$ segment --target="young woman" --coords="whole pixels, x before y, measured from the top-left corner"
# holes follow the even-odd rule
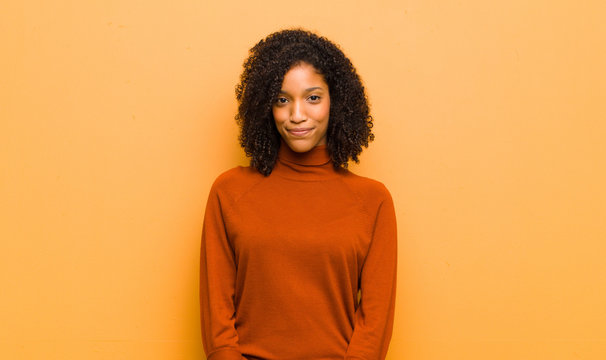
[[[202,237],[200,289],[201,317],[204,349],[209,360],[306,360],[353,359],[376,360],[385,358],[391,336],[394,312],[396,277],[396,222],[393,203],[388,190],[379,182],[353,174],[347,170],[348,161],[358,161],[358,156],[373,138],[372,122],[363,86],[352,64],[339,48],[327,39],[303,30],[285,30],[270,35],[252,48],[236,91],[239,108],[236,118],[241,129],[240,143],[251,160],[250,166],[231,169],[218,177],[211,188],[206,210]]]

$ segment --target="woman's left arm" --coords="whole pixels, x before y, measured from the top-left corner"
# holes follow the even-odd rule
[[[395,303],[397,267],[397,234],[395,212],[393,202],[389,192],[385,188],[386,196],[379,206],[374,227],[372,240],[361,272],[361,301],[356,312],[354,330],[345,358],[347,360],[383,360],[387,352],[392,333]]]

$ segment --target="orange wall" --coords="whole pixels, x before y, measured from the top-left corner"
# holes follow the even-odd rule
[[[453,359],[606,359],[606,147],[606,45],[606,8],[603,1],[354,1],[277,2],[271,1],[55,1],[6,1],[0,5],[0,359],[203,359],[197,307],[198,248],[203,209],[210,184],[218,173],[245,161],[236,140],[234,87],[248,48],[265,35],[282,27],[301,26],[316,30],[341,44],[362,75],[371,99],[377,138],[354,171],[383,181],[394,195],[399,223],[400,259],[396,325],[388,359],[434,360]]]

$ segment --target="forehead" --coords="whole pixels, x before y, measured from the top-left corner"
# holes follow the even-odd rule
[[[328,88],[323,75],[314,67],[310,64],[303,62],[296,64],[288,70],[284,76],[282,84],[282,89],[290,88],[294,89],[303,88],[315,87]]]

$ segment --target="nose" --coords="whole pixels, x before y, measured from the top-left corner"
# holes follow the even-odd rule
[[[293,104],[291,111],[290,121],[297,124],[303,122],[308,119],[306,117],[304,109],[304,104],[301,103],[301,101],[295,101]]]

